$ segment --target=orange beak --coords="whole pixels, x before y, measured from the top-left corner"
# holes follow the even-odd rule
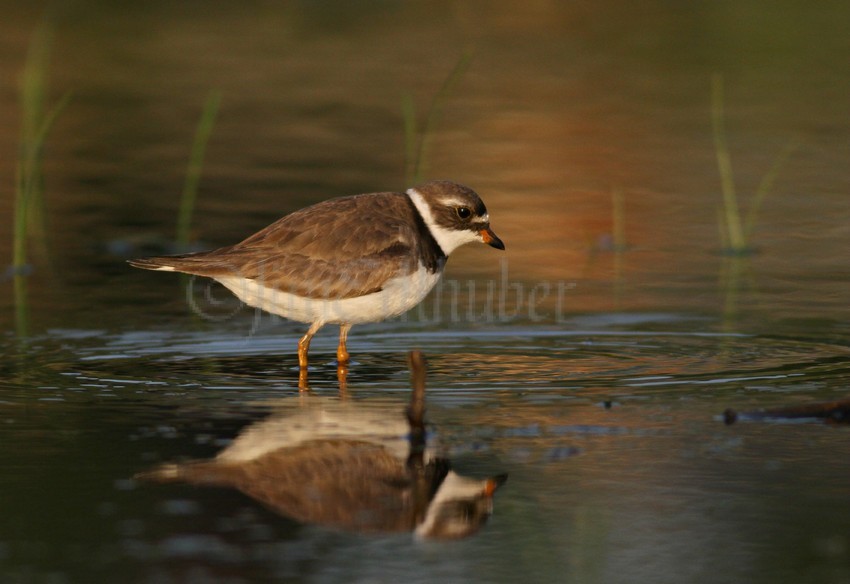
[[[492,497],[496,490],[507,481],[508,474],[502,474],[494,477],[488,478],[485,482],[483,493],[488,498]]]
[[[479,233],[481,235],[483,242],[497,249],[504,250],[505,248],[504,244],[488,226],[487,228],[480,230]]]

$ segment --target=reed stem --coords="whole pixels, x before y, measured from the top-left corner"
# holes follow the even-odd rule
[[[763,200],[772,188],[779,171],[784,164],[796,148],[798,143],[791,139],[779,153],[769,171],[765,174],[757,188],[745,220],[744,233],[746,241],[750,241]]]
[[[48,235],[45,218],[43,160],[46,139],[56,120],[71,100],[71,92],[67,93],[45,114],[48,89],[47,75],[52,43],[52,27],[46,20],[34,32],[30,41],[19,88],[19,98],[22,115],[18,157],[15,167],[12,256],[13,293],[16,332],[20,339],[27,337],[29,332],[28,284],[26,279],[29,272],[29,255],[28,244],[34,243],[44,262],[49,264]]]
[[[719,73],[712,76],[712,123],[716,154],[720,176],[723,201],[723,214],[729,249],[734,252],[741,253],[747,249],[747,243],[742,224],[735,187],[730,154],[728,148],[724,126],[724,93],[723,78]]]
[[[177,246],[184,249],[189,245],[191,224],[207,145],[214,125],[221,101],[221,91],[215,90],[210,93],[205,102],[196,130],[189,160],[179,208],[176,237]]]
[[[440,117],[445,102],[458,82],[462,77],[468,67],[473,55],[471,51],[466,51],[462,55],[435,95],[430,105],[420,135],[416,136],[416,125],[415,111],[412,99],[409,95],[405,97],[402,103],[402,110],[405,127],[405,136],[406,166],[408,184],[415,184],[421,182],[425,176],[431,137]]]

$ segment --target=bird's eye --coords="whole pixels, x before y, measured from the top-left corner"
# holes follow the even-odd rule
[[[471,210],[469,208],[465,207],[459,207],[455,210],[459,218],[464,220],[469,218],[472,214]]]

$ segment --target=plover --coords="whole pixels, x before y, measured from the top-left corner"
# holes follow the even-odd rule
[[[449,254],[463,244],[478,241],[504,251],[504,244],[491,229],[487,210],[482,200],[472,189],[452,181],[430,181],[402,192],[382,192],[331,199],[291,213],[237,244],[209,251],[180,255],[130,260],[130,265],[145,269],[184,273],[209,277],[221,283],[246,304],[286,318],[309,324],[309,328],[298,344],[299,365],[302,371],[307,369],[310,340],[324,324],[340,324],[337,361],[342,366],[351,360],[345,344],[351,325],[383,320],[402,314],[422,301],[440,278]]]

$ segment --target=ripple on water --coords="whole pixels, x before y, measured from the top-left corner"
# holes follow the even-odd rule
[[[615,387],[635,393],[689,388],[705,390],[729,384],[759,384],[769,388],[788,383],[816,383],[820,377],[846,373],[850,351],[846,347],[800,339],[681,331],[543,330],[513,327],[496,330],[451,331],[367,330],[350,342],[355,361],[349,375],[349,386],[363,391],[407,388],[406,353],[411,348],[423,348],[429,360],[429,388],[433,394],[511,391],[530,394],[556,390],[562,392]],[[149,386],[176,385],[249,391],[254,388],[290,387],[297,378],[297,361],[293,350],[296,334],[259,334],[251,338],[220,333],[155,331],[95,337],[76,330],[66,336],[56,330],[59,341],[72,355],[50,351],[36,353],[32,359],[59,359],[60,387]],[[332,358],[336,335],[325,335],[314,342],[310,381],[315,389],[333,389],[337,382]]]

